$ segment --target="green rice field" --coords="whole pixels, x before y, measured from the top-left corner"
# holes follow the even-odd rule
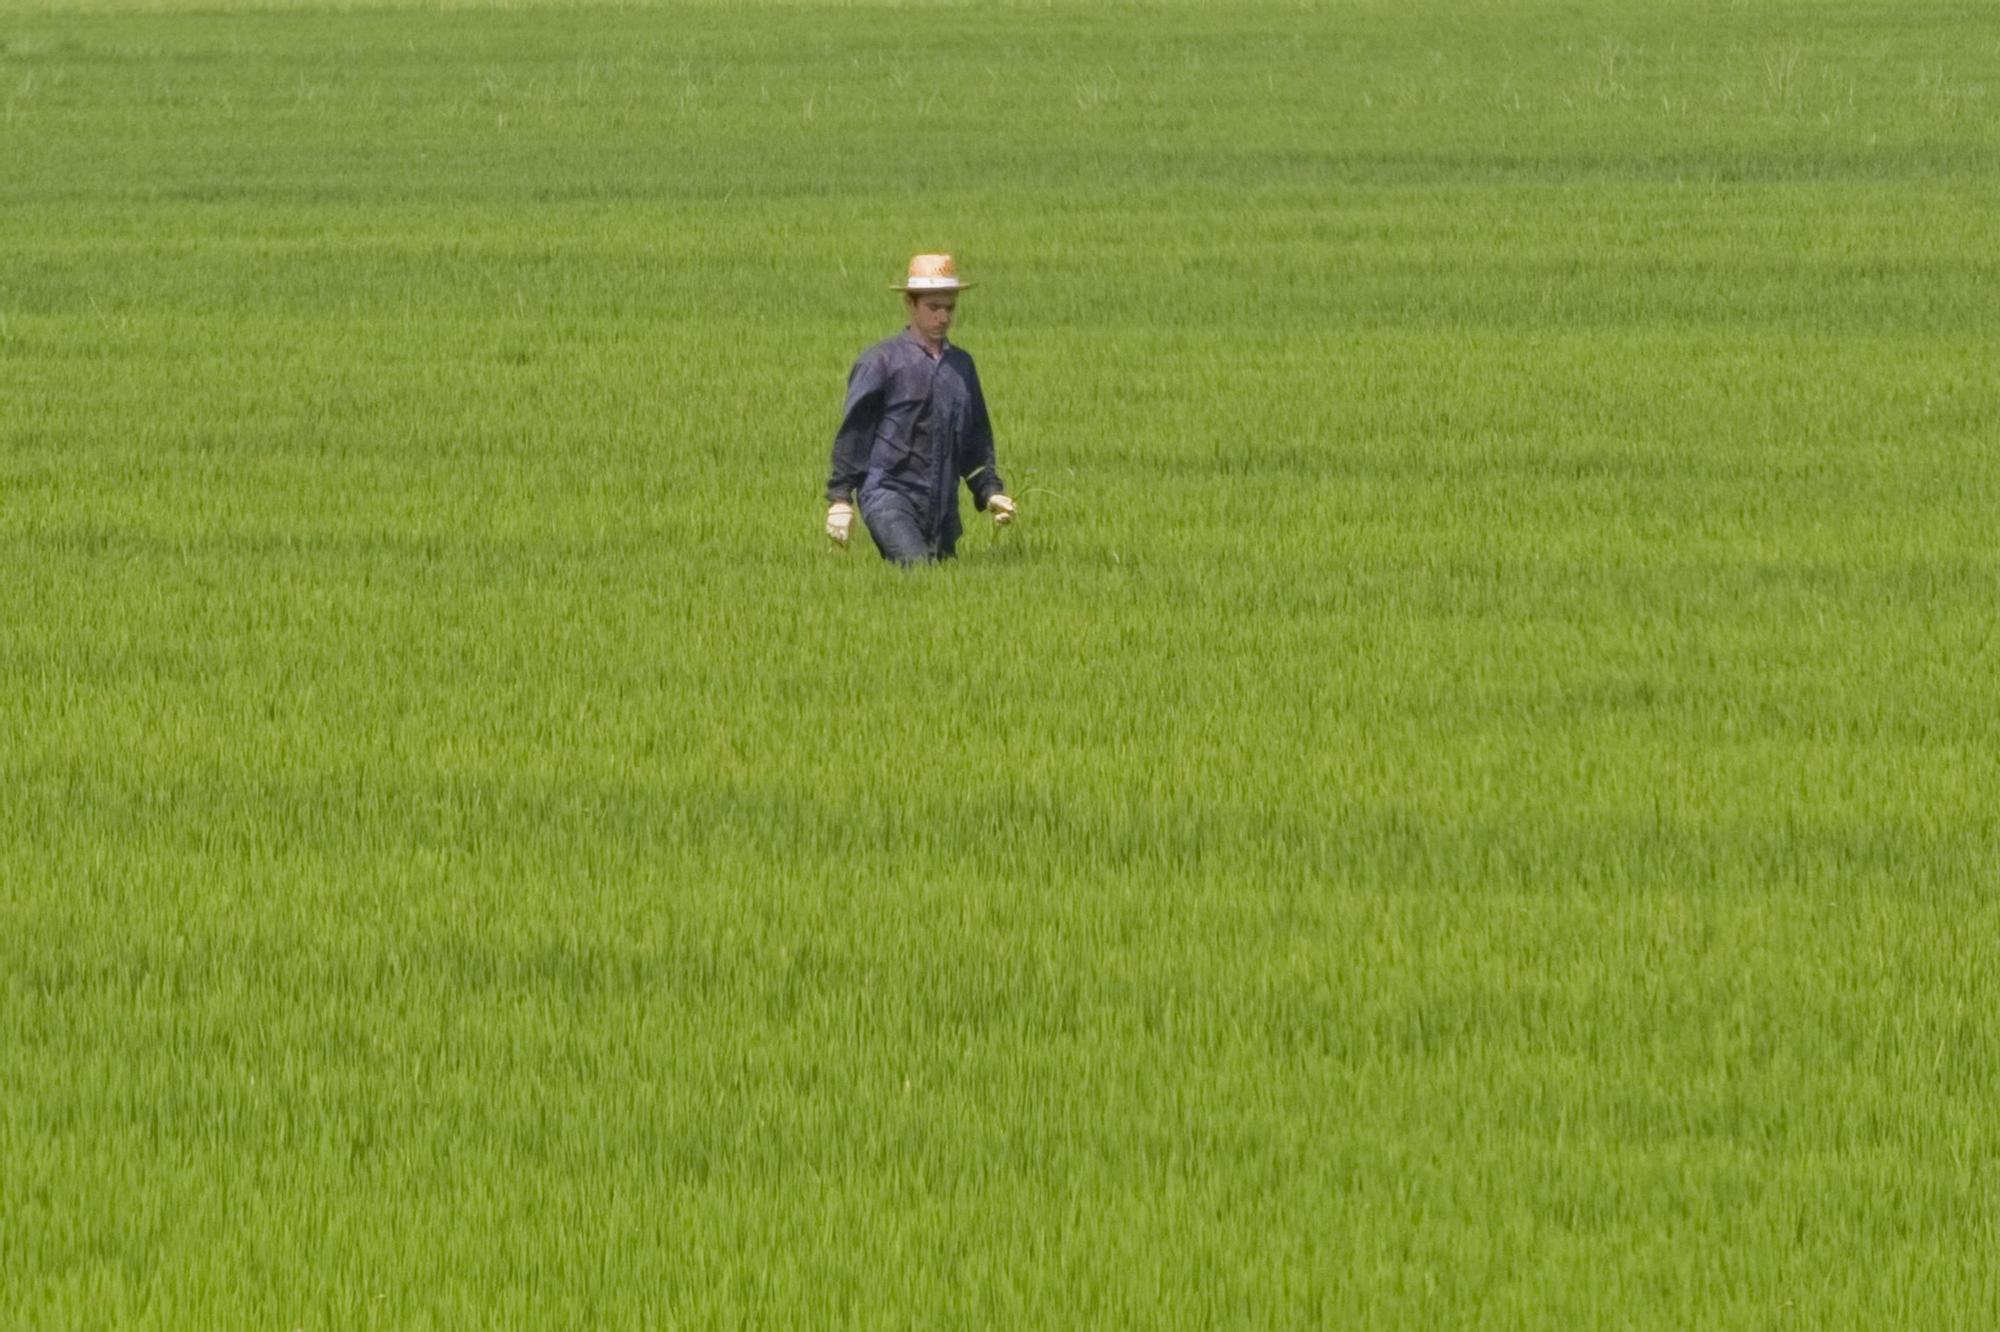
[[[0,0],[0,1326],[33,1329],[1979,1328],[2000,1325],[2000,16],[1989,0],[1288,0],[655,4]],[[922,250],[951,250],[973,281],[953,337],[977,356],[1019,522],[1002,532],[970,508],[958,561],[909,572],[821,536],[828,454],[853,356],[902,323],[889,283]]]

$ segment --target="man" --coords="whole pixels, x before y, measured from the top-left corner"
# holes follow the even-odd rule
[[[859,513],[883,558],[904,566],[951,558],[961,531],[955,485],[963,477],[978,509],[991,512],[997,526],[1011,523],[1016,511],[995,468],[993,435],[972,357],[947,341],[959,293],[972,285],[959,280],[950,254],[922,254],[912,257],[905,282],[891,288],[902,292],[909,323],[903,333],[864,350],[851,371],[842,420],[833,444],[826,533],[837,546],[847,545],[859,500]]]

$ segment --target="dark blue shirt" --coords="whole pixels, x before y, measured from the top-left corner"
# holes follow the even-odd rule
[[[979,510],[1005,488],[995,468],[992,429],[971,355],[947,342],[938,358],[932,358],[914,331],[907,330],[864,351],[851,370],[842,420],[834,442],[827,496],[830,502],[858,498],[864,514],[887,501],[906,506],[929,536],[958,529],[956,481],[963,477]]]

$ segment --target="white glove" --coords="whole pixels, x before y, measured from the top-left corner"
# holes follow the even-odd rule
[[[831,504],[828,511],[825,529],[827,537],[836,545],[845,547],[849,539],[855,516],[855,510],[852,504],[844,501],[839,501]]]
[[[996,493],[988,498],[986,506],[992,516],[996,527],[1009,525],[1014,519],[1016,510],[1015,502],[1003,493]]]

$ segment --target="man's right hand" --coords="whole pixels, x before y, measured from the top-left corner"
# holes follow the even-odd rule
[[[855,510],[852,504],[844,501],[837,501],[830,505],[827,516],[825,530],[828,537],[835,545],[845,547],[850,537],[855,515]]]

